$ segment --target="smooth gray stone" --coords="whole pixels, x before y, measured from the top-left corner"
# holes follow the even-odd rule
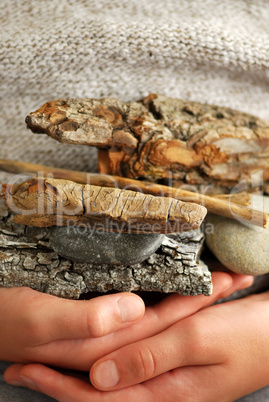
[[[160,247],[148,258],[140,263],[115,265],[107,264],[96,264],[72,261],[62,257],[52,249],[49,239],[51,228],[38,228],[15,224],[12,215],[8,213],[7,217],[0,219],[0,285],[4,287],[29,286],[33,289],[56,296],[71,299],[77,299],[90,292],[124,291],[125,292],[138,291],[170,293],[176,292],[182,295],[196,295],[201,294],[208,295],[212,294],[212,287],[211,274],[207,267],[200,259],[204,236],[200,228],[196,230],[165,236]]]
[[[269,273],[269,228],[258,227],[242,221],[243,220],[235,220],[211,214],[209,214],[206,219],[205,233],[206,237],[206,242],[209,248],[222,264],[231,270],[238,273],[248,275],[261,275]],[[252,208],[260,211],[269,212],[269,197],[257,195],[252,195]]]
[[[159,248],[164,238],[164,234],[136,234],[116,233],[100,231],[92,229],[77,227],[55,227],[51,230],[50,241],[52,247],[57,253],[63,257],[73,261],[97,264],[112,264],[116,265],[127,264],[127,265],[139,263],[145,260]]]

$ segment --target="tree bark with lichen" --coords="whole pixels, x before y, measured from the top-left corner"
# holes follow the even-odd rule
[[[178,185],[185,183],[199,186],[204,185],[226,190],[244,180],[246,185],[267,187],[269,176],[269,123],[251,115],[227,108],[170,98],[162,95],[152,94],[138,102],[121,102],[113,98],[93,99],[65,99],[49,102],[36,111],[29,114],[26,119],[27,125],[35,132],[46,133],[61,142],[77,144],[93,145],[99,148],[99,172],[134,178],[145,178],[152,181],[173,179]]]
[[[174,238],[165,237],[160,249],[146,260],[141,263],[127,266],[119,265],[118,266],[89,264],[70,261],[58,255],[51,247],[49,240],[50,228],[41,228],[21,225],[14,223],[13,217],[4,205],[0,203],[0,286],[6,287],[27,286],[39,291],[67,298],[76,299],[90,292],[105,292],[113,290],[122,291],[155,291],[167,293],[176,292],[185,295],[211,294],[212,290],[211,275],[207,267],[199,258],[204,237],[200,229],[179,234]]]

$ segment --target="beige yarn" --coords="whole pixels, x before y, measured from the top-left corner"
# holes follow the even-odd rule
[[[0,72],[1,76],[0,157],[72,168],[93,170],[96,166],[95,152],[87,147],[61,145],[46,136],[35,136],[25,128],[24,119],[27,113],[49,100],[62,97],[90,97],[115,96],[124,100],[135,100],[152,92],[199,101],[234,107],[269,119],[269,1],[261,0],[138,0],[49,0],[0,0],[1,29]]]
[[[60,144],[46,136],[34,135],[25,128],[25,116],[49,100],[65,97],[92,97],[115,96],[123,100],[134,100],[154,92],[176,97],[232,107],[269,119],[269,0],[24,0],[0,0],[0,128],[0,157],[75,169],[92,171],[96,169],[96,152],[89,147]],[[268,275],[258,279],[254,292],[269,279]]]

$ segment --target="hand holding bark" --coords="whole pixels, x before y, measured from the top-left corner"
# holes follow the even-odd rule
[[[251,296],[244,299],[209,307],[177,323],[156,336],[126,347],[102,359],[94,365],[91,371],[91,378],[94,385],[100,389],[115,390],[124,388],[125,396],[130,391],[134,384],[142,383],[138,391],[137,397],[145,399],[151,395],[157,396],[157,389],[160,400],[169,401],[176,395],[180,395],[180,400],[184,401],[199,400],[199,402],[228,401],[234,400],[263,387],[269,385],[269,363],[268,332],[269,296],[268,292],[263,294]]]
[[[131,330],[123,329],[113,334],[98,339],[98,343],[105,344],[107,348],[118,349],[114,354],[122,357],[123,365],[131,355],[120,355],[125,350],[136,350],[137,346],[150,342],[156,338],[165,337],[169,339],[161,339],[160,347],[163,348],[163,342],[170,342],[171,331],[180,326],[184,327],[184,318],[190,316],[190,320],[198,314],[192,315],[197,311],[213,302],[218,298],[226,296],[236,290],[251,285],[252,278],[238,275],[230,275],[225,273],[215,272],[213,276],[215,293],[209,297],[200,296],[192,297],[187,297],[176,295],[170,296],[158,305],[154,307],[147,308],[145,316],[132,326]],[[16,385],[23,385],[40,391],[55,398],[60,401],[69,401],[73,402],[90,399],[96,401],[119,401],[124,400],[137,401],[137,399],[148,400],[160,393],[164,401],[171,400],[171,392],[178,392],[176,380],[171,382],[170,373],[166,373],[159,377],[161,386],[155,387],[155,379],[147,381],[140,385],[132,385],[132,383],[143,382],[145,378],[140,377],[138,382],[135,376],[130,380],[131,370],[126,373],[126,379],[129,383],[124,383],[109,388],[112,392],[106,393],[97,390],[82,380],[61,374],[40,364],[30,364],[25,366],[18,364],[8,368],[5,375],[6,382]],[[169,355],[166,362],[168,366],[170,360],[173,365],[173,358]],[[167,393],[170,383],[174,387]],[[104,361],[110,357],[106,356],[99,361]],[[94,371],[94,365],[91,373],[92,379]],[[126,345],[123,349],[119,349],[124,344]],[[84,347],[83,354],[87,352]],[[98,354],[94,352],[96,359]],[[103,378],[107,378],[105,372]],[[127,386],[118,391],[117,389]]]
[[[117,330],[121,327],[141,318],[144,313],[144,303],[138,296],[128,293],[108,295],[87,301],[72,301],[41,293],[28,288],[0,288],[0,313],[1,319],[0,342],[0,360],[19,362],[37,361],[60,366],[82,368],[76,361],[77,348],[85,339],[90,340],[104,336]]]

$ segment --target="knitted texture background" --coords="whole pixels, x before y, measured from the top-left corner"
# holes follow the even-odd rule
[[[269,119],[269,0],[68,0],[0,0],[0,127],[0,157],[75,169],[92,171],[96,169],[96,151],[90,147],[61,144],[46,136],[34,135],[25,128],[25,116],[49,100],[65,97],[91,97],[114,96],[124,100],[136,100],[152,92],[208,103],[236,108]],[[264,395],[246,397],[242,401],[268,401],[268,387]],[[8,400],[28,400],[28,394],[24,397],[20,388],[20,395]],[[8,395],[4,386],[4,399]]]
[[[27,113],[41,106],[46,101],[62,97],[92,97],[115,96],[123,100],[135,100],[152,92],[237,108],[269,119],[269,4],[267,0],[123,0],[119,1],[113,0],[0,0],[1,30],[0,70],[1,78],[1,103],[0,120],[1,128],[0,157],[72,168],[92,170],[96,168],[95,152],[84,146],[61,145],[46,136],[37,136],[26,130],[24,120]]]

